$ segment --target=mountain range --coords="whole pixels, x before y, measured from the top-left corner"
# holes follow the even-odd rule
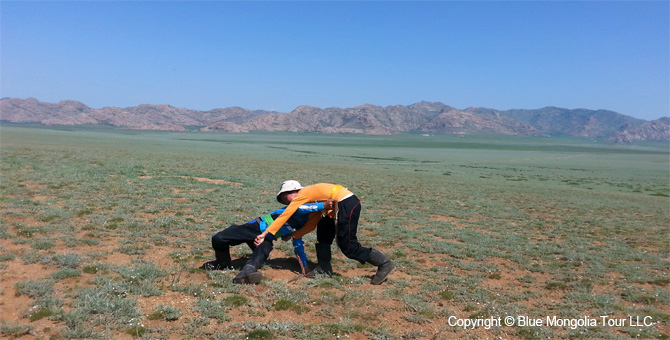
[[[649,140],[670,142],[670,117],[648,121],[605,110],[570,109],[551,107],[528,110],[500,110],[472,107],[461,110],[439,102],[420,102],[406,106],[400,105],[382,107],[368,104],[347,108],[330,107],[325,109],[309,106],[300,106],[288,113],[232,107],[202,111],[163,105],[142,104],[138,106],[122,108],[118,107],[91,108],[79,101],[63,100],[57,103],[42,102],[34,98],[2,98],[0,102],[0,121],[19,123],[35,123],[49,125],[107,125],[127,129],[182,131],[191,130],[237,132],[264,131],[278,131],[328,133],[390,134],[403,133],[454,134],[497,134],[527,136],[564,136],[610,140],[619,143],[630,143]]]

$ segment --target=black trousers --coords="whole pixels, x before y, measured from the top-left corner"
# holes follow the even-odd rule
[[[320,243],[331,245],[334,239],[336,239],[337,245],[344,255],[351,259],[364,263],[368,260],[372,249],[364,247],[358,242],[357,237],[358,222],[361,209],[361,203],[355,195],[338,202],[337,227],[334,219],[327,217],[322,218],[317,225],[317,241]]]
[[[229,247],[238,245],[245,242],[253,251],[255,249],[254,240],[261,232],[259,222],[255,220],[245,224],[239,225],[232,225],[212,236],[212,246],[215,251],[229,251]]]
[[[246,264],[251,264],[258,270],[264,264],[273,248],[273,237],[266,237],[263,243],[257,247],[254,244],[255,237],[261,234],[259,222],[256,220],[245,224],[239,225],[233,225],[212,236],[212,246],[215,251],[229,253],[229,247],[245,243],[253,250],[253,254],[249,259]]]

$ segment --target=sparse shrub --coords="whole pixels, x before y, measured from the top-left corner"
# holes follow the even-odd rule
[[[530,275],[524,275],[526,276],[522,276],[517,279],[519,282],[526,283],[531,283],[535,281],[535,277]]]
[[[45,308],[41,308],[31,313],[29,318],[31,322],[33,322],[41,319],[47,317],[54,315],[54,313],[51,309]]]
[[[411,314],[407,314],[403,315],[403,319],[404,319],[410,322],[418,324],[423,324],[432,322],[433,321],[417,313],[409,313]]]
[[[55,261],[59,267],[64,268],[78,268],[81,262],[82,262],[82,258],[79,254],[73,253],[66,253],[68,254],[59,255],[55,256]]]
[[[81,217],[83,216],[92,214],[94,212],[93,209],[87,208],[89,209],[84,209],[77,212],[76,215],[77,217]]]
[[[149,320],[159,320],[174,321],[180,318],[182,314],[178,308],[171,306],[158,305],[154,310],[154,312],[148,315],[147,318]]]
[[[358,324],[353,324],[349,322],[342,322],[338,323],[326,323],[321,326],[326,330],[327,334],[335,336],[339,336],[346,335],[350,333],[366,331],[368,328],[362,325]]]
[[[563,290],[567,289],[567,285],[565,283],[556,281],[550,281],[545,284],[545,288],[549,290]]]
[[[134,337],[139,338],[144,336],[148,331],[148,329],[142,325],[134,325],[126,330],[126,333]]]
[[[208,318],[212,318],[216,319],[220,322],[229,321],[231,318],[226,315],[227,310],[226,306],[224,302],[219,300],[208,298],[198,298],[195,303],[195,308],[203,317]]]
[[[246,297],[239,295],[230,295],[225,298],[224,301],[229,305],[238,307],[246,304],[248,300]]]
[[[69,268],[63,268],[53,273],[52,272],[51,277],[58,280],[61,280],[73,277],[79,276],[81,275],[81,271],[77,269]]]
[[[90,274],[95,274],[99,272],[99,271],[103,271],[106,270],[105,266],[102,264],[97,264],[93,265],[88,265],[84,267],[83,267],[82,271],[85,273]]]
[[[53,285],[55,281],[48,279],[47,280],[37,281],[26,281],[15,284],[15,289],[18,294],[24,294],[32,298],[38,298],[50,295],[53,293]]]
[[[9,254],[4,254],[0,255],[0,262],[5,262],[14,260],[16,256],[14,254],[8,253]]]
[[[27,335],[32,331],[33,327],[30,325],[8,325],[3,322],[0,326],[0,334],[1,334],[10,338],[18,338]]]
[[[494,280],[500,279],[502,278],[501,274],[497,272],[495,273],[489,274],[487,277],[490,279],[496,279]]]
[[[144,296],[152,296],[161,295],[162,291],[153,284],[160,278],[168,274],[163,270],[150,263],[141,263],[133,267],[121,267],[117,268],[117,272],[124,278],[128,285],[130,292]]]
[[[293,302],[288,300],[281,299],[277,301],[272,304],[274,309],[279,311],[286,310],[291,310],[299,314],[309,311],[308,307],[302,305],[298,305]]]
[[[402,258],[404,258],[408,255],[402,250],[395,250],[390,256],[390,257],[392,260],[396,260]]]
[[[179,292],[191,296],[203,296],[204,292],[204,288],[203,284],[195,285],[176,285],[172,284],[170,288],[173,290],[171,291]]]
[[[126,290],[110,281],[107,281],[104,285],[97,287],[84,288],[78,291],[75,299],[72,303],[76,310],[74,316],[81,315],[85,318],[99,314],[105,316],[102,320],[119,324],[127,324],[141,315],[136,306],[136,301],[126,297]]]
[[[254,330],[247,333],[247,339],[251,340],[253,339],[254,340],[258,339],[259,340],[263,340],[268,339],[266,340],[274,339],[274,336],[272,332],[267,330]]]
[[[54,247],[56,245],[52,242],[47,240],[42,240],[44,241],[39,241],[35,243],[32,244],[33,249],[40,250],[44,250],[49,249]]]
[[[447,290],[442,290],[444,291],[440,291],[440,293],[439,293],[442,298],[442,299],[446,300],[450,300],[454,298],[455,294],[453,291]]]
[[[116,249],[119,252],[129,255],[142,255],[146,254],[146,250],[145,250],[148,246],[149,245],[131,244],[129,245],[123,246]]]

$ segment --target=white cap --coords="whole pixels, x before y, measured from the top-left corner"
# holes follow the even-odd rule
[[[298,190],[302,189],[303,188],[299,182],[294,180],[290,180],[283,182],[277,195],[276,198],[279,203],[286,204],[285,202],[282,202],[280,197],[282,193],[287,192]]]

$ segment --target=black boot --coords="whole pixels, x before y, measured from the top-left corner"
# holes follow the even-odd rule
[[[273,248],[273,244],[272,241],[266,240],[260,245],[254,248],[254,252],[241,271],[233,280],[234,283],[239,284],[256,284],[260,282],[263,277],[262,273],[256,271],[263,266]]]
[[[232,281],[236,284],[256,284],[261,281],[263,277],[262,273],[258,272],[256,268],[252,265],[248,264],[243,267],[243,268],[237,276]]]
[[[207,262],[200,267],[201,269],[208,270],[223,270],[228,267],[229,267],[231,263],[231,259],[230,254],[228,248],[224,251],[215,251],[216,260]]]
[[[215,270],[220,270],[219,262],[218,260],[215,260],[204,263],[200,268],[208,271]]]
[[[390,260],[382,253],[374,249],[372,249],[367,262],[378,267],[376,274],[371,278],[371,284],[375,285],[379,285],[386,281],[388,276],[395,268],[395,264]]]
[[[323,243],[317,243],[315,246],[317,257],[318,264],[313,270],[306,274],[306,277],[313,278],[320,274],[332,275],[332,271],[331,260],[332,256],[331,251],[331,245]]]
[[[215,256],[219,264],[222,269],[229,267],[231,264],[231,259],[229,249],[225,249],[225,251],[215,251]]]

